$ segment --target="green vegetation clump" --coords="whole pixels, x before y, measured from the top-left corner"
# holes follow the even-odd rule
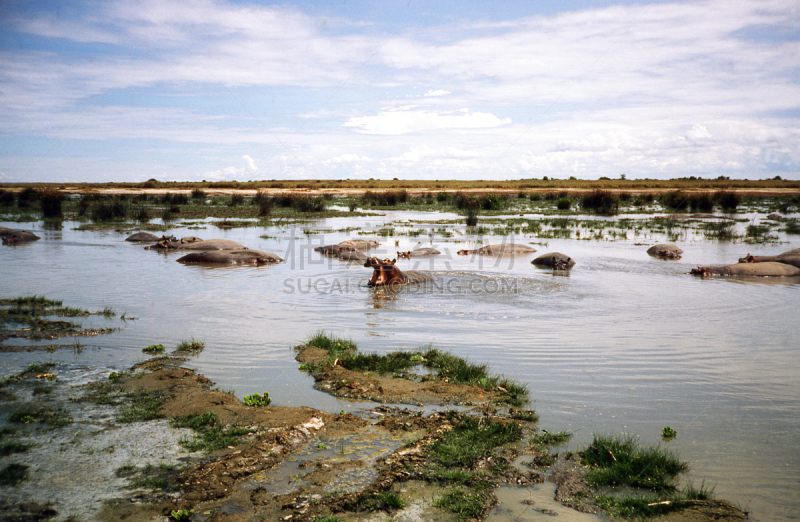
[[[481,520],[486,514],[486,510],[484,506],[484,497],[479,493],[470,493],[463,489],[459,488],[444,495],[435,500],[434,505],[452,512],[456,514],[459,521],[470,520]]]
[[[572,200],[568,197],[562,197],[557,200],[556,206],[558,210],[568,210],[571,208],[572,204]]]
[[[689,206],[689,198],[686,193],[680,190],[675,190],[663,194],[660,199],[662,205],[666,208],[677,211],[681,211],[686,210]]]
[[[203,190],[199,188],[195,188],[191,193],[191,198],[194,199],[205,199],[206,197],[206,192]]]
[[[552,446],[556,446],[564,444],[570,440],[573,434],[563,431],[554,433],[543,431],[534,435],[529,440],[529,445],[538,448],[543,448]]]
[[[479,419],[468,416],[453,417],[454,424],[452,429],[445,432],[428,447],[428,457],[434,462],[448,468],[472,468],[478,461],[491,455],[496,447],[513,442],[519,441],[522,437],[522,429],[518,423],[491,419]]]
[[[356,512],[369,512],[381,510],[389,512],[405,508],[407,504],[397,493],[389,491],[385,491],[376,494],[360,496],[349,508]]]
[[[42,406],[32,410],[19,410],[9,415],[8,421],[23,424],[28,424],[36,422],[40,422],[56,428],[65,426],[72,423],[73,419],[69,411],[60,407]]]
[[[192,428],[197,435],[194,439],[186,438],[180,439],[180,444],[190,451],[212,451],[239,444],[241,436],[251,433],[251,429],[234,426],[222,426],[218,421],[215,414],[209,411],[203,414],[195,414],[184,417],[175,417],[171,419],[172,426],[179,428]]]
[[[117,416],[117,420],[122,423],[141,422],[163,418],[161,408],[165,402],[165,399],[157,395],[140,390],[129,393],[125,395],[119,412]]]
[[[172,510],[169,518],[178,522],[185,522],[191,520],[192,515],[194,514],[194,510],[179,509],[181,510]]]
[[[63,218],[62,203],[64,199],[64,195],[60,191],[53,189],[44,189],[39,192],[39,198],[44,218]]]
[[[142,348],[142,352],[146,353],[151,354],[161,353],[165,351],[165,348],[163,344],[154,344],[146,347]]]
[[[271,403],[271,399],[268,392],[264,392],[263,394],[254,394],[246,396],[243,399],[244,404],[255,407],[267,406]]]
[[[176,351],[177,354],[198,354],[203,350],[205,346],[204,342],[193,338],[189,340],[184,340],[180,342],[177,346]]]
[[[800,234],[800,222],[796,219],[791,219],[786,222],[786,226],[785,231],[788,234],[796,235]]]
[[[395,191],[377,192],[367,191],[362,195],[361,200],[362,206],[395,206],[401,203],[406,203],[409,199],[408,191],[403,189],[404,190]]]
[[[674,438],[677,436],[677,431],[672,428],[668,426],[662,429],[662,437],[665,438],[669,439]]]
[[[619,486],[643,488],[659,492],[675,490],[674,482],[677,475],[689,469],[688,465],[680,460],[672,453],[659,447],[642,448],[633,436],[605,436],[595,435],[593,442],[583,453],[583,463],[591,468],[584,477],[588,482],[597,486]]]
[[[8,207],[13,205],[15,201],[14,193],[10,191],[4,189],[0,189],[0,206]]]

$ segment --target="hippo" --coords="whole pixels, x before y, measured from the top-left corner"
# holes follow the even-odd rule
[[[188,264],[252,264],[256,265],[278,263],[284,260],[273,253],[247,249],[245,250],[216,250],[190,253],[178,259],[177,262]]]
[[[772,277],[800,276],[800,268],[784,263],[767,261],[758,263],[742,263],[725,266],[699,267],[691,270],[691,274],[704,277],[715,276],[749,276]]]
[[[421,257],[435,255],[440,255],[441,252],[433,248],[420,248],[414,250],[405,252],[401,252],[397,251],[397,258],[404,258],[409,259],[412,257]]]
[[[151,233],[145,232],[138,232],[126,238],[125,241],[132,242],[148,242],[159,241],[163,240],[166,236],[159,237]],[[172,240],[176,240],[173,235],[171,237]]]
[[[538,257],[531,262],[531,264],[542,267],[547,267],[556,270],[566,270],[571,268],[575,265],[575,261],[571,258],[559,252],[552,252],[554,253],[545,254]]]
[[[784,263],[795,267],[800,268],[800,249],[794,249],[775,256],[753,256],[748,253],[746,257],[739,259],[739,263],[751,263],[774,262]]]
[[[487,255],[504,255],[527,254],[535,252],[537,250],[526,245],[508,243],[502,243],[504,244],[488,245],[477,249],[471,250],[466,249],[458,251],[458,255],[468,255],[472,254]]]
[[[341,241],[338,245],[346,247],[351,247],[361,251],[366,251],[380,246],[380,242],[373,240],[352,239],[352,240]]]
[[[783,219],[781,215],[781,214],[776,213],[772,213],[766,216],[766,218],[770,220],[773,220],[778,221],[782,219]]]
[[[154,245],[145,248],[148,249],[171,250],[193,250],[200,251],[223,250],[247,250],[247,247],[235,241],[223,239],[199,240],[199,238],[190,237],[183,238],[179,241],[160,241]]]
[[[322,253],[323,256],[328,257],[338,257],[339,251],[343,248],[338,244],[330,245],[315,247],[313,251]]]
[[[341,246],[338,252],[338,258],[344,261],[363,261],[367,259],[367,256],[361,250],[351,247]]]
[[[396,260],[392,260],[386,259],[382,261],[375,257],[371,257],[365,262],[364,266],[375,269],[372,278],[368,283],[368,286],[375,286],[396,285],[418,283],[424,283],[433,281],[433,277],[429,274],[425,272],[412,270],[403,272],[395,266]]]
[[[680,259],[683,252],[680,248],[675,245],[669,244],[658,244],[649,248],[647,252],[650,256],[665,259]]]
[[[0,227],[0,237],[4,245],[12,245],[24,242],[32,242],[40,239],[40,237],[29,231]]]

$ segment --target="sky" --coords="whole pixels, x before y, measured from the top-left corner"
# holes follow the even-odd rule
[[[664,179],[687,177],[746,179],[800,179],[800,4],[796,0],[622,1],[576,0],[559,2],[446,0],[339,0],[271,2],[216,0],[81,0],[68,2],[15,0],[0,3],[0,182],[103,182],[304,179],[460,179],[597,178]]]

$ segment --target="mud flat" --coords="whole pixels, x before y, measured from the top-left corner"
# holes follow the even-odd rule
[[[155,357],[120,374],[103,368],[38,366],[2,381],[0,406],[3,424],[0,499],[1,520],[232,520],[348,521],[353,520],[545,520],[558,513],[560,520],[600,520],[597,491],[585,479],[584,452],[561,456],[553,451],[569,434],[551,434],[537,427],[535,413],[518,405],[527,401],[527,390],[510,388],[513,383],[487,374],[459,377],[458,368],[474,370],[475,366],[437,351],[363,355],[351,344],[321,336],[298,348],[298,359],[314,376],[321,390],[380,402],[461,405],[457,410],[427,412],[412,408],[377,404],[356,413],[330,413],[307,407],[270,406],[267,394],[239,398],[216,389],[208,379],[183,366],[185,358]],[[744,513],[727,503],[711,499],[691,499],[667,490],[652,492],[652,509],[662,512],[662,521],[746,520]],[[542,490],[548,495],[554,483],[557,503],[541,501]]]

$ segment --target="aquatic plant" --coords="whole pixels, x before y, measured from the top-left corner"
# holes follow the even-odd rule
[[[720,206],[723,210],[727,212],[731,212],[735,211],[738,206],[741,202],[739,195],[734,192],[728,191],[720,191],[715,194],[715,198],[718,202]]]
[[[163,344],[155,344],[142,348],[142,352],[150,354],[161,353],[165,351],[165,348]]]
[[[568,197],[562,197],[557,200],[556,206],[558,210],[569,210],[572,204],[572,200]]]
[[[271,399],[268,392],[264,392],[262,395],[254,394],[246,396],[243,399],[244,404],[255,407],[267,406],[271,403]]]
[[[639,487],[659,492],[675,490],[674,482],[676,475],[689,469],[688,465],[680,460],[672,453],[659,447],[641,447],[633,436],[609,436],[595,435],[592,444],[583,451],[583,463],[591,467],[584,477],[588,482],[597,486],[616,486]]]
[[[666,439],[670,439],[675,438],[677,435],[677,431],[668,426],[667,426],[662,429],[662,437]]]
[[[28,479],[28,466],[23,464],[15,463],[11,463],[4,467],[0,472],[0,485],[5,486],[14,486]]]
[[[204,349],[205,345],[203,341],[197,340],[192,338],[189,340],[184,340],[180,342],[177,346],[176,351],[177,354],[198,354]]]
[[[181,509],[179,510],[172,510],[170,514],[170,518],[178,522],[184,522],[189,521],[194,513],[194,510]]]
[[[251,429],[235,426],[224,426],[220,425],[214,413],[210,411],[203,414],[194,414],[184,417],[172,417],[171,422],[173,427],[194,429],[196,438],[182,438],[179,443],[190,451],[211,451],[238,444],[241,436],[251,433]]]
[[[610,191],[606,190],[597,189],[581,197],[580,202],[583,209],[592,211],[601,214],[616,214],[619,209],[619,197]]]
[[[427,455],[432,461],[446,467],[472,468],[480,460],[489,456],[496,447],[513,442],[519,441],[522,437],[522,429],[518,423],[510,422],[505,422],[501,420],[476,418],[471,416],[454,414],[452,418],[453,428],[445,432],[427,448]]]
[[[64,200],[64,196],[60,191],[53,189],[45,189],[39,191],[38,198],[40,202],[44,218],[59,218],[63,217],[62,207],[62,203]]]

